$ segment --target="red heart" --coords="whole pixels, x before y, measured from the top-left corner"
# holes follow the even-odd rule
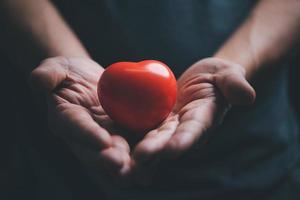
[[[171,71],[164,63],[153,60],[147,60],[139,62],[118,62],[113,64],[106,68],[101,77],[98,84],[98,94],[101,105],[110,118],[118,124],[131,131],[143,133],[157,127],[170,113],[176,101],[176,94],[177,90],[176,83],[176,79]]]

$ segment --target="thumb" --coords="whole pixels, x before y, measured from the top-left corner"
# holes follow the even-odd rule
[[[30,83],[34,89],[43,90],[45,90],[49,92],[53,90],[54,89],[66,79],[68,74],[68,59],[64,57],[53,57],[55,58],[50,58],[43,61],[42,62],[38,67],[31,72],[29,79]]]
[[[215,80],[217,86],[220,90],[229,103],[230,103],[234,105],[246,105],[251,104],[255,101],[256,95],[255,91],[245,78],[245,74],[243,70],[239,69],[240,70],[232,70],[225,73],[221,75],[217,75]]]

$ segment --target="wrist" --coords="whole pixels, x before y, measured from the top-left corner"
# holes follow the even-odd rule
[[[221,48],[213,57],[231,62],[236,64],[243,69],[246,80],[251,80],[255,75],[260,65],[260,60],[250,48],[249,46],[249,50],[245,52],[239,51],[241,52],[235,52],[232,50],[223,49]]]
[[[69,42],[65,43],[60,43],[60,45],[58,45],[55,43],[46,45],[44,49],[46,53],[45,55],[45,59],[55,57],[80,57],[92,59],[88,52],[85,48],[77,38],[73,38],[74,41]]]

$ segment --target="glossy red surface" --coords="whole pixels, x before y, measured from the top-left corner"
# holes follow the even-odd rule
[[[176,101],[176,79],[171,71],[164,63],[153,60],[147,60],[139,62],[118,62],[111,65],[104,71],[98,84],[98,93],[100,102],[103,108],[110,117],[118,124],[131,131],[138,133],[143,133],[157,127],[170,113]]]

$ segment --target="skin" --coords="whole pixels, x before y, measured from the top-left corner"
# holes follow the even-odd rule
[[[261,71],[266,70],[270,72],[277,69],[272,68],[272,64],[282,60],[299,40],[300,32],[300,0],[294,0],[282,1],[278,0],[264,0],[259,2],[247,19],[216,53],[212,58],[201,60],[187,69],[178,80],[179,96],[178,94],[177,105],[174,110],[175,115],[175,119],[167,119],[167,122],[157,129],[149,133],[136,147],[132,156],[137,160],[135,180],[145,185],[150,182],[156,166],[159,162],[164,161],[182,154],[193,146],[203,134],[218,125],[229,105],[242,105],[254,103],[255,95],[255,91],[247,81],[252,81]],[[156,164],[149,166],[149,161]]]
[[[79,57],[55,57],[44,60],[31,74],[31,81],[34,86],[47,93],[48,112],[49,126],[53,133],[65,141],[72,151],[77,155],[80,160],[86,164],[88,168],[100,168],[97,170],[105,170],[114,176],[125,179],[129,171],[131,160],[129,153],[129,146],[126,140],[118,134],[114,128],[111,120],[105,113],[98,100],[97,87],[98,80],[104,70],[95,62],[90,59]]]
[[[160,127],[150,132],[131,150],[125,139],[117,134],[110,120],[103,111],[96,97],[95,87],[98,77],[104,69],[92,60],[79,40],[64,21],[52,4],[45,0],[36,1],[32,0],[3,0],[0,4],[4,19],[8,19],[10,23],[5,23],[5,28],[0,38],[4,48],[13,61],[26,76],[33,69],[30,81],[40,90],[48,95],[48,105],[49,121],[52,131],[64,140],[79,158],[88,168],[88,172],[97,175],[98,170],[105,170],[118,180],[132,181],[142,184],[149,183],[158,163],[170,159],[175,159],[193,146],[205,132],[220,124],[229,106],[251,104],[255,98],[255,92],[248,82],[263,69],[273,71],[272,64],[281,60],[288,52],[299,38],[300,32],[300,0],[261,0],[247,19],[218,51],[213,57],[201,60],[187,69],[178,80],[178,97],[176,105],[172,113]],[[26,54],[28,44],[34,47],[34,53]],[[13,46],[14,41],[18,44],[17,54]],[[54,57],[46,60],[39,65],[40,59]],[[13,14],[18,10],[18,15]]]

